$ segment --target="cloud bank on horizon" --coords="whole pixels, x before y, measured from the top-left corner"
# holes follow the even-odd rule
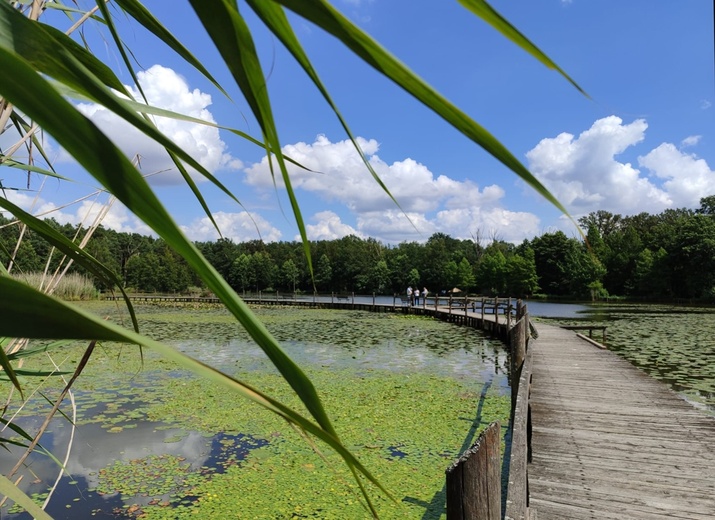
[[[352,234],[385,242],[423,241],[436,231],[462,239],[477,234],[516,243],[549,230],[562,229],[573,234],[575,229],[564,219],[547,220],[537,212],[519,209],[510,195],[523,189],[517,178],[481,172],[456,173],[435,171],[439,166],[408,156],[388,163],[378,154],[392,145],[369,136],[356,138],[361,150],[399,205],[373,180],[351,141],[320,134],[311,142],[296,142],[284,145],[283,152],[307,168],[288,167],[294,189],[309,200],[302,208],[310,240],[330,240]],[[657,213],[670,208],[698,208],[700,197],[715,194],[715,170],[696,154],[700,135],[681,135],[679,147],[670,142],[647,144],[648,121],[641,117],[626,121],[615,115],[595,119],[589,128],[572,128],[552,136],[545,136],[528,150],[513,150],[517,157],[521,155],[532,172],[576,218],[601,209],[626,216],[642,212]],[[261,239],[268,241],[300,239],[289,217],[280,214],[282,181],[279,175],[273,179],[267,159],[238,158],[216,128],[155,116],[157,127],[223,180],[229,178],[245,207],[221,207],[213,215],[224,237],[237,241]],[[141,169],[148,174],[159,193],[182,181],[166,152],[102,108],[89,104],[78,104],[78,109],[103,129],[130,158],[139,156]],[[167,66],[155,65],[137,75],[150,104],[215,123],[211,96],[189,85],[186,79]],[[98,203],[87,199],[65,208],[59,203],[17,192],[7,192],[12,201],[38,212],[50,212],[59,222],[77,224],[97,214]],[[220,237],[207,217],[184,217],[179,206],[172,208],[188,237],[200,242]],[[147,233],[151,231],[121,205],[115,203],[103,225],[119,231]],[[134,86],[127,87],[138,100],[140,91]],[[622,158],[639,150],[635,161]],[[171,207],[171,193],[165,198]],[[711,108],[703,102],[702,110]]]
[[[399,204],[399,209],[369,174],[353,144],[347,139],[332,141],[325,135],[318,135],[312,143],[300,142],[284,145],[282,152],[306,167],[288,166],[292,184],[297,193],[309,193],[318,200],[317,208],[304,208],[307,234],[311,240],[329,240],[352,234],[392,243],[411,240],[422,241],[437,231],[459,238],[468,238],[475,232],[513,242],[534,237],[546,228],[558,227],[569,231],[567,222],[545,222],[535,213],[510,209],[504,201],[507,189],[516,190],[511,184],[502,185],[493,182],[482,186],[467,178],[458,179],[431,171],[429,166],[409,157],[388,164],[379,157],[380,145],[375,138],[357,137],[357,144]],[[528,167],[576,218],[599,209],[625,215],[641,212],[658,213],[666,209],[698,207],[700,198],[715,192],[715,171],[692,151],[699,144],[700,136],[684,136],[679,147],[666,141],[638,155],[636,165],[619,159],[627,150],[645,142],[649,123],[641,117],[626,123],[614,114],[597,120],[577,135],[567,132],[544,138],[525,153]],[[268,241],[299,239],[298,234],[287,235],[266,217],[257,211],[218,211],[215,217],[225,237],[238,241],[261,238]],[[180,78],[182,96],[172,97],[176,87],[168,85],[159,74],[143,76],[156,100],[172,98],[171,110],[180,111],[200,110],[203,117],[213,121],[205,95],[195,90],[191,92]],[[276,201],[275,189],[284,187],[280,176],[272,177],[268,159],[264,158],[243,168],[243,191],[247,186],[260,200]],[[219,237],[205,216],[185,225],[184,230],[194,240],[212,240]],[[222,157],[231,157],[216,131],[212,134],[211,149],[220,150]],[[155,166],[170,169],[170,163]],[[204,100],[197,108],[196,99]]]
[[[333,142],[326,135],[318,135],[312,143],[299,142],[285,145],[282,152],[306,167],[288,166],[294,190],[311,194],[320,204],[303,210],[307,218],[306,230],[310,240],[330,240],[352,234],[391,243],[424,240],[439,231],[457,238],[468,238],[476,232],[515,243],[538,235],[547,226],[568,228],[568,224],[547,223],[534,213],[509,209],[504,199],[507,188],[494,182],[483,186],[470,179],[457,179],[431,171],[429,166],[409,157],[388,164],[379,157],[380,145],[375,139],[358,137],[356,142],[398,203],[398,208],[368,172],[352,142],[346,139]],[[697,147],[700,136],[685,136],[679,146],[665,142],[638,156],[636,165],[618,159],[627,149],[645,142],[648,123],[641,118],[626,122],[614,115],[599,119],[578,135],[567,132],[544,138],[524,154],[529,168],[576,218],[598,209],[625,215],[641,212],[657,213],[670,208],[698,208],[700,197],[715,193],[715,170],[689,149]],[[247,166],[230,151],[216,128],[156,117],[156,123],[163,132],[193,154],[211,171],[243,172],[242,193],[248,189],[258,200],[277,200],[275,190],[283,188],[281,176],[272,177],[267,157]],[[97,106],[84,104],[78,108],[105,130],[130,157],[139,153],[144,172],[163,172],[153,180],[161,188],[182,181],[162,147],[147,143],[138,132]],[[210,96],[188,86],[185,79],[166,67],[154,66],[138,76],[151,104],[214,122]],[[218,211],[213,215],[224,236],[235,241],[260,239],[271,241],[300,239],[297,234],[287,235],[257,209],[249,212],[238,207],[236,211]],[[149,233],[148,229],[119,204],[114,205],[103,225],[119,231]],[[188,236],[196,241],[214,240],[220,237],[206,216],[182,224]],[[64,209],[52,214],[59,222],[77,224],[98,211],[98,204],[84,200],[70,212]],[[14,201],[28,208],[32,200],[29,196],[10,192]],[[58,207],[41,199],[34,206],[44,213]]]

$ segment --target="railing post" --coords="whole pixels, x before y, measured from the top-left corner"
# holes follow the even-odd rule
[[[476,442],[453,463],[446,471],[446,498],[447,520],[501,520],[501,468],[500,445],[500,426],[498,422],[493,422],[480,435]]]
[[[526,353],[526,336],[528,329],[528,325],[526,320],[523,316],[517,323],[513,329],[510,338],[510,347],[512,359],[511,374],[516,375],[522,364]]]

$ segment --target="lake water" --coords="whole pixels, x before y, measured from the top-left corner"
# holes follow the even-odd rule
[[[76,387],[75,397],[80,416],[75,432],[65,418],[55,418],[42,446],[62,460],[69,440],[73,435],[73,452],[66,466],[71,476],[62,478],[47,510],[56,520],[98,517],[133,518],[146,506],[190,506],[195,500],[191,475],[205,477],[222,472],[226,463],[239,464],[249,453],[263,451],[271,436],[251,436],[250,431],[212,435],[151,419],[151,410],[178,397],[177,392],[189,392],[162,416],[183,412],[206,399],[183,388],[186,375],[172,367],[165,368],[149,351],[143,368],[137,363],[136,354],[126,354],[124,368],[90,373]],[[437,487],[419,501],[433,502],[430,515],[424,512],[412,518],[439,518],[440,502],[434,498],[443,480],[443,470],[458,452],[467,432],[474,435],[478,422],[474,423],[477,402],[481,410],[485,394],[506,395],[509,391],[507,355],[500,342],[488,339],[477,331],[422,317],[313,309],[268,308],[260,310],[263,319],[290,355],[303,366],[319,369],[321,374],[363,381],[362,388],[377,375],[389,385],[375,395],[366,394],[354,412],[374,401],[420,380],[431,386],[449,380],[472,410],[452,418],[464,431],[456,433],[459,440],[453,448],[436,450],[429,465],[437,474]],[[272,369],[265,356],[228,317],[211,309],[199,309],[188,313],[162,307],[139,308],[144,333],[174,344],[178,349],[231,373],[270,373]],[[418,410],[449,395],[431,395],[427,386],[418,384],[418,391],[426,392],[415,409],[405,410],[407,420],[422,422],[401,429],[399,440],[386,442],[384,455],[413,467],[427,454],[416,456],[419,446],[439,443],[422,432],[416,445],[408,437],[435,417],[420,419]],[[39,452],[31,456],[24,471],[24,489],[41,497],[58,475],[57,464]],[[6,473],[19,454],[19,448],[12,448],[10,453],[0,454],[0,471]],[[111,491],[111,481],[120,479],[135,491],[122,495]],[[1,510],[3,519],[29,519],[27,513],[13,513],[5,507]],[[29,431],[35,431],[40,417],[28,417],[19,423]],[[111,354],[102,359],[103,349],[98,361],[116,367]],[[382,423],[377,428],[389,439],[390,424]],[[409,485],[418,490],[425,484]],[[224,415],[234,413],[218,409]]]
[[[58,520],[96,517],[133,518],[142,510],[129,511],[128,504],[165,503],[168,508],[194,503],[191,475],[218,474],[264,448],[271,438],[250,436],[250,432],[229,432],[212,435],[146,417],[154,404],[172,399],[186,374],[172,370],[156,370],[151,355],[144,367],[130,364],[107,380],[88,378],[90,388],[77,387],[76,398],[80,412],[93,421],[81,420],[74,434],[65,418],[55,419],[42,445],[61,459],[73,433],[74,450],[66,466],[72,477],[63,477],[47,511]],[[289,354],[302,365],[321,369],[322,373],[367,379],[377,371],[395,374],[397,387],[405,384],[413,374],[427,375],[437,381],[448,377],[464,387],[464,394],[474,401],[488,392],[508,393],[508,357],[500,343],[488,339],[473,330],[415,316],[373,314],[359,311],[290,310],[267,307],[260,313]],[[709,412],[715,412],[715,313],[710,308],[611,304],[579,304],[526,301],[534,322],[571,323],[595,322],[608,325],[608,347],[654,377],[661,379],[686,399]],[[231,320],[208,308],[187,313],[160,307],[141,308],[144,331],[228,372],[271,372],[263,354]],[[28,460],[24,484],[30,493],[44,494],[57,475],[57,463],[38,453]],[[412,464],[414,450],[408,442],[389,442],[384,448],[388,456]],[[105,491],[109,473],[127,482],[135,482],[135,495],[128,497]],[[4,474],[17,458],[17,447],[0,456],[0,469]],[[19,423],[30,431],[37,427],[38,419],[30,416]],[[0,512],[3,518],[25,520],[28,514],[10,514],[6,506]],[[447,452],[431,464],[439,470],[452,454]],[[432,496],[433,513],[441,508],[437,493]],[[439,518],[425,513],[410,518]],[[173,386],[161,391],[167,377]],[[174,474],[169,483],[159,477]],[[151,471],[156,477],[147,478],[147,465]]]

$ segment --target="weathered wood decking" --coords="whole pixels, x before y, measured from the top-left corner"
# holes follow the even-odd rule
[[[612,352],[597,348],[570,331],[543,324],[537,324],[538,338],[533,344],[532,407],[532,462],[529,466],[530,509],[536,509],[539,520],[626,519],[715,519],[715,418],[698,411],[681,399],[662,383],[651,378]]]

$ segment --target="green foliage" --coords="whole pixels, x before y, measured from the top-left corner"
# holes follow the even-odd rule
[[[711,196],[704,197],[700,199],[700,208],[695,213],[707,215],[715,216],[715,195],[709,195]]]
[[[252,268],[250,256],[244,253],[233,260],[229,272],[228,280],[234,288],[239,289],[244,292],[255,283],[255,274]]]
[[[555,296],[595,299],[619,296],[661,299],[680,298],[710,300],[709,277],[698,275],[697,262],[709,265],[708,241],[712,239],[712,217],[702,212],[670,210],[657,215],[641,214],[629,217],[600,212],[581,218],[581,224],[588,224],[585,243],[562,233],[548,233],[516,246],[496,240],[485,248],[471,240],[456,240],[444,234],[435,234],[426,243],[404,242],[394,247],[353,236],[331,241],[312,242],[310,247],[316,259],[313,279],[301,255],[303,246],[298,242],[263,243],[259,241],[236,243],[226,239],[196,244],[219,270],[224,271],[231,286],[239,291],[276,289],[286,292],[343,292],[401,294],[407,286],[427,286],[436,291],[459,287],[463,290],[486,294],[505,294],[527,297],[540,291]],[[87,250],[128,286],[143,292],[186,292],[190,286],[205,286],[201,280],[194,277],[187,263],[161,239],[113,231],[100,226]],[[46,244],[34,231],[27,229],[17,251],[5,251],[5,262],[14,253],[14,267],[20,272],[24,266],[43,266],[37,251],[50,254]],[[19,226],[0,219],[0,244],[7,244],[6,249],[17,239]],[[81,236],[81,230],[46,219],[47,224],[68,237]],[[103,278],[94,276],[94,285],[100,289],[109,289]],[[82,272],[78,266],[71,266],[69,272]]]
[[[250,268],[254,274],[253,279],[256,291],[266,290],[272,288],[278,273],[278,268],[273,261],[269,253],[261,251],[257,251],[250,257],[249,262]]]
[[[487,249],[478,266],[477,271],[477,280],[482,291],[483,292],[490,295],[503,295],[506,288],[507,280],[507,261],[503,253],[498,249]]]
[[[519,254],[514,254],[507,259],[506,269],[507,273],[507,283],[505,293],[511,296],[522,297],[528,297],[535,293],[539,290],[538,276],[535,263],[533,249],[526,247],[523,252],[523,256]]]
[[[419,285],[420,279],[420,275],[419,271],[415,268],[411,268],[408,274],[407,281],[407,285],[409,286],[416,287]]]
[[[329,291],[332,286],[333,271],[329,257],[324,252],[321,256],[317,264],[315,275],[315,285],[317,290]]]
[[[374,292],[378,294],[387,294],[387,289],[390,285],[389,269],[386,260],[379,260],[371,270],[369,278],[369,288]]]

